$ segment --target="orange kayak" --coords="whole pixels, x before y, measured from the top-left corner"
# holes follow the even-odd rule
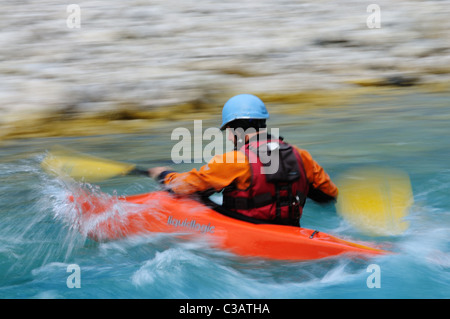
[[[148,233],[175,233],[189,238],[193,236],[206,241],[212,246],[242,256],[256,257],[280,260],[312,260],[341,255],[365,256],[369,257],[388,253],[388,251],[340,239],[325,233],[315,230],[291,226],[255,223],[231,217],[217,211],[209,206],[191,198],[181,197],[162,191],[151,193],[115,198],[100,194],[84,194],[70,196],[70,200],[74,203],[78,214],[78,225],[81,231],[94,240],[101,241],[113,240]]]

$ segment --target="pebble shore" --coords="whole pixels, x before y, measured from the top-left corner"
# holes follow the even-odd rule
[[[315,106],[330,103],[345,103],[345,100],[369,89],[371,93],[388,88],[414,89],[421,88],[433,91],[448,91],[450,81],[450,1],[421,1],[415,0],[375,1],[380,10],[379,28],[370,26],[368,7],[373,1],[346,0],[340,1],[254,1],[170,0],[150,1],[138,0],[82,1],[73,3],[80,9],[79,20],[74,19],[68,3],[43,0],[32,1],[4,0],[0,6],[0,140],[28,137],[91,134],[102,127],[104,133],[119,131],[130,132],[149,125],[164,125],[164,121],[175,120],[187,115],[200,117],[219,113],[222,105],[232,95],[245,92],[261,95],[270,103]]]

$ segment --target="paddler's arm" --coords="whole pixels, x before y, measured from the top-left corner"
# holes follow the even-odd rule
[[[173,171],[171,167],[165,167],[167,166],[162,167],[162,166],[160,167],[156,167],[148,169],[148,173],[150,177],[155,179],[159,181],[159,180],[164,179],[164,176]]]
[[[338,194],[338,189],[336,185],[332,182],[329,176],[321,166],[314,160],[309,152],[305,150],[296,147],[302,158],[310,188],[309,190],[308,197],[315,201],[320,203],[324,203],[335,202],[337,198]]]
[[[176,194],[185,195],[212,190],[219,192],[226,187],[233,183],[240,189],[245,189],[249,186],[251,179],[251,171],[250,166],[246,157],[242,152],[236,151],[214,156],[209,163],[198,169],[193,169],[187,172],[179,173],[161,168],[154,168],[149,170],[149,175],[158,180]]]

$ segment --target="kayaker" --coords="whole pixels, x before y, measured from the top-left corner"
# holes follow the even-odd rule
[[[339,191],[325,171],[312,157],[309,152],[286,143],[280,138],[276,138],[267,134],[266,121],[269,117],[265,104],[256,96],[249,94],[240,94],[229,99],[223,107],[221,130],[229,129],[228,137],[235,145],[234,151],[214,156],[208,164],[196,169],[182,173],[174,172],[170,167],[157,167],[149,169],[149,175],[159,181],[176,194],[185,195],[209,192],[223,192],[223,207],[227,209],[249,217],[274,223],[298,226],[307,197],[319,203],[328,203],[336,200]],[[278,161],[277,171],[268,172],[267,158]]]

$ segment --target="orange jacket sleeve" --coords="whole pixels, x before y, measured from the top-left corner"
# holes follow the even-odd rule
[[[338,189],[334,183],[331,180],[329,176],[321,166],[314,160],[309,152],[305,150],[296,147],[297,151],[300,153],[309,183],[310,183],[310,190],[309,197],[317,201],[323,201],[325,202],[331,200],[336,199],[338,195]]]
[[[243,152],[233,151],[213,157],[210,162],[199,169],[193,169],[187,172],[179,173],[172,172],[167,174],[164,179],[164,184],[170,187],[173,192],[184,195],[211,190],[219,192],[224,188],[234,183],[237,188],[241,189],[245,189],[249,187],[251,180],[251,169],[247,158]]]
[[[190,171],[182,173],[170,172],[165,175],[163,183],[169,187],[175,194],[186,195],[211,190],[219,192],[224,188],[234,183],[238,189],[245,189],[249,187],[251,182],[251,167],[245,154],[239,151],[235,151],[216,156],[207,164],[198,169],[193,169]],[[338,190],[322,167],[317,163],[307,151],[297,148],[303,161],[308,181],[310,185],[310,193],[307,195],[314,200],[321,202],[328,201],[337,198]]]

